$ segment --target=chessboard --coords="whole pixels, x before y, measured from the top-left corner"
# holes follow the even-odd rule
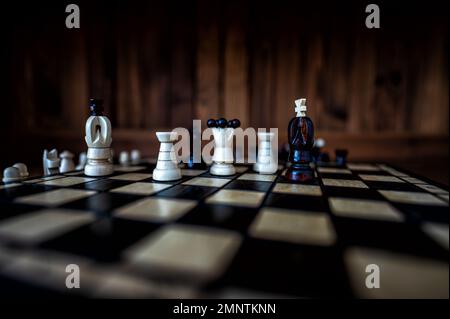
[[[114,298],[405,298],[448,298],[448,262],[449,238],[448,189],[424,178],[385,164],[350,163],[343,167],[319,164],[315,169],[316,181],[311,184],[291,184],[282,177],[283,165],[273,176],[253,173],[250,166],[236,166],[237,175],[226,177],[211,176],[206,168],[182,168],[182,179],[175,182],[157,182],[152,179],[154,164],[144,160],[137,165],[127,166],[116,165],[114,175],[98,178],[87,177],[80,171],[28,179],[19,183],[0,184],[0,294],[24,295]],[[66,284],[72,268],[79,270],[79,289]]]

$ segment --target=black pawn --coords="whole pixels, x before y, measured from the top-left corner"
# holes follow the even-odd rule
[[[89,103],[90,115],[93,116],[103,116],[104,109],[103,104],[103,100],[99,99],[90,99]]]
[[[348,150],[344,149],[336,149],[335,152],[336,160],[336,164],[339,166],[345,166],[347,161]]]

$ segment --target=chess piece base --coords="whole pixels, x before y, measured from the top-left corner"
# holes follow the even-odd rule
[[[213,175],[224,176],[234,175],[236,173],[235,168],[233,165],[234,164],[226,163],[215,163],[211,166],[210,171],[210,173]]]
[[[267,164],[259,163],[255,163],[253,167],[253,169],[254,171],[259,173],[260,174],[273,174],[277,171],[278,165]]]
[[[293,182],[300,183],[310,183],[314,181],[315,179],[314,175],[314,171],[309,165],[305,164],[306,165],[298,164],[291,164],[289,168],[288,167],[284,175],[286,179]]]
[[[107,160],[104,162],[95,162],[94,164],[89,160],[84,169],[84,171],[85,175],[90,176],[105,176],[113,174],[114,170],[112,164]]]
[[[159,181],[172,181],[181,179],[181,170],[177,168],[171,169],[161,169],[155,168],[152,175],[153,179]]]

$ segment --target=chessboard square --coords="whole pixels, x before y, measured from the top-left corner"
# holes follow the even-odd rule
[[[448,193],[446,194],[438,194],[438,198],[439,197],[444,200],[448,203],[449,201],[449,195]]]
[[[236,206],[253,207],[258,207],[262,202],[264,198],[265,194],[264,192],[250,191],[234,190],[226,189],[222,189],[206,199],[206,203],[213,204],[220,204]]]
[[[181,169],[181,172],[183,176],[197,176],[206,172],[207,172],[207,170],[189,169]]]
[[[162,272],[180,274],[187,276],[193,275],[205,278],[210,278],[219,276],[225,270],[237,251],[241,243],[242,239],[238,233],[226,230],[222,230],[196,226],[180,225],[173,224],[162,228],[155,233],[145,238],[133,247],[129,249],[127,255],[133,264],[144,269],[155,269]]]
[[[426,184],[425,182],[421,180],[414,177],[400,177],[404,180],[410,183],[415,184]]]
[[[291,194],[295,195],[316,196],[322,196],[322,192],[320,186],[314,185],[291,184],[289,183],[276,183],[276,184],[272,191],[274,193]]]
[[[96,178],[90,178],[82,177],[70,176],[72,177],[67,177],[54,179],[46,181],[39,183],[39,185],[53,186],[66,187],[72,186],[84,183],[90,182],[96,180]]]
[[[327,186],[336,187],[357,188],[369,188],[366,184],[361,181],[357,180],[341,179],[337,179],[326,178],[322,179],[324,185]]]
[[[406,183],[404,181],[399,178],[394,176],[382,175],[374,175],[360,174],[359,176],[362,180],[366,181],[383,182]]]
[[[126,173],[128,174],[123,174],[115,176],[109,177],[112,179],[128,181],[139,181],[147,179],[152,177],[152,174],[138,173]]]
[[[181,199],[169,199],[154,197],[150,197],[131,203],[116,210],[115,216],[121,218],[160,223],[165,222],[170,222],[178,219],[196,206],[197,202],[198,201]]]
[[[342,217],[365,219],[369,219],[398,222],[402,222],[404,219],[403,215],[395,208],[388,203],[383,201],[370,200],[364,199],[338,198],[329,198],[329,203],[331,211],[336,215]]]
[[[117,172],[134,172],[146,169],[146,167],[144,166],[123,166],[117,165],[115,166],[114,167],[114,171]]]
[[[449,192],[441,188],[437,187],[433,185],[427,184],[416,184],[416,186],[420,188],[435,194],[447,194],[448,197]]]
[[[181,184],[186,185],[198,186],[215,187],[221,187],[230,182],[230,179],[221,178],[205,177],[195,177]]]
[[[421,205],[425,205],[448,206],[448,203],[438,198],[433,195],[428,193],[414,192],[398,191],[378,190],[378,192],[390,201],[394,202],[410,204]]]
[[[15,202],[26,204],[36,205],[51,206],[56,206],[64,204],[73,201],[91,196],[97,193],[95,191],[91,191],[70,189],[59,189],[31,195],[24,196],[16,198]]]
[[[276,178],[277,176],[275,175],[267,174],[259,174],[251,173],[247,173],[242,175],[237,179],[240,180],[258,181],[267,182],[273,182]]]
[[[324,174],[322,173],[329,174],[352,174],[352,172],[348,169],[341,168],[327,167],[318,167],[318,172]]]
[[[83,225],[93,221],[93,216],[85,212],[61,209],[46,209],[7,219],[0,224],[0,236],[14,241],[29,244],[36,244]]]
[[[362,171],[379,171],[380,169],[380,168],[374,165],[370,164],[349,163],[348,165],[347,163],[347,168],[351,169],[349,170]]]
[[[447,250],[449,250],[449,225],[447,224],[442,224],[431,222],[424,222],[421,227],[422,231],[428,235],[430,237],[436,242]]]
[[[443,298],[448,299],[449,293],[449,278],[448,263],[446,262],[400,254],[391,252],[360,247],[350,247],[344,254],[344,260],[350,277],[350,281],[356,296],[360,298],[405,299]],[[375,274],[377,268],[379,272],[379,287],[370,289],[366,286],[368,275],[367,269],[368,265],[371,265],[370,273]]]
[[[20,183],[9,183],[11,184],[6,184],[0,185],[0,190],[5,189],[16,187],[23,185]]]
[[[110,192],[121,193],[140,195],[151,195],[158,192],[173,186],[169,184],[151,183],[138,182],[130,184],[110,190]]]
[[[262,239],[289,242],[296,244],[302,244],[324,246],[329,246],[334,244],[336,240],[336,235],[333,226],[329,217],[326,213],[316,212],[309,212],[276,208],[263,208],[260,212],[250,227],[249,232],[251,236]]]

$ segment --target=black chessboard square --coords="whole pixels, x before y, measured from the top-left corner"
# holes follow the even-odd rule
[[[237,179],[226,185],[225,189],[249,190],[250,190],[262,192],[267,192],[270,188],[272,184],[271,182],[256,181],[242,180]]]
[[[355,198],[366,199],[379,200],[383,200],[382,196],[377,192],[369,188],[362,188],[346,187],[324,186],[323,190],[327,197],[338,197]]]
[[[277,177],[276,182],[279,183],[285,183],[294,184],[295,182],[289,180],[283,175],[281,174]],[[319,178],[317,177],[316,176],[313,180],[307,183],[298,183],[300,184],[315,185],[319,185]]]
[[[214,175],[209,172],[209,169],[208,171],[200,175],[199,176],[199,177],[203,177],[218,178],[232,179],[236,178],[239,174],[237,174],[226,176],[222,176]]]
[[[15,187],[5,188],[1,190],[0,191],[0,200],[12,200],[18,197],[26,196],[44,192],[52,190],[58,188],[49,186],[33,184],[29,185],[27,184],[23,184],[23,185]]]
[[[270,193],[265,202],[264,206],[277,207],[279,208],[294,209],[309,211],[316,211],[327,212],[327,206],[322,196],[302,196],[286,194],[276,193]]]
[[[360,180],[360,178],[356,175],[352,174],[338,173],[324,173],[318,172],[318,176],[321,178],[341,179],[356,180]]]
[[[257,214],[258,210],[249,208],[220,205],[216,205],[202,204],[181,218],[178,222],[185,224],[200,225],[216,227],[229,229],[240,232],[244,234],[246,233],[249,226]]]
[[[336,217],[334,221],[340,244],[346,246],[366,246],[379,249],[394,251],[399,253],[410,254],[435,258],[442,258],[447,255],[444,250],[427,236],[414,224],[382,221],[364,220],[359,219],[341,218]]]
[[[368,181],[364,181],[364,183],[368,185],[370,188],[380,190],[388,190],[399,191],[418,192],[423,192],[423,190],[412,184],[405,182],[406,183],[390,182]]]
[[[197,200],[200,200],[208,196],[217,191],[217,188],[211,187],[200,186],[188,185],[176,185],[159,193],[155,196],[178,198]]]
[[[105,178],[105,179],[96,180],[89,182],[73,186],[72,188],[97,191],[103,192],[112,189],[124,186],[130,183],[129,181],[114,180],[114,179]]]
[[[102,262],[113,262],[119,260],[123,251],[128,247],[149,234],[159,226],[149,223],[143,223],[135,221],[111,218],[102,218],[90,224],[82,226],[57,238],[51,240],[41,244],[41,248],[58,251],[78,255]]]
[[[22,204],[7,202],[0,202],[0,221],[8,218],[18,216],[24,214],[42,209],[42,207],[38,206]]]
[[[349,297],[351,293],[347,283],[345,270],[339,252],[334,248],[294,245],[271,241],[248,239],[243,244],[224,278],[224,283],[252,289],[273,292],[301,297],[337,297],[342,298]],[[266,254],[271,251],[271,258]]]
[[[62,206],[64,208],[92,211],[101,215],[105,214],[109,215],[112,211],[120,207],[144,197],[142,196],[127,194],[117,193],[105,192],[77,200],[69,203]]]
[[[449,215],[448,206],[440,206],[420,205],[397,203],[392,203],[394,206],[406,214],[409,219],[420,221],[427,221],[448,224],[450,220]]]

